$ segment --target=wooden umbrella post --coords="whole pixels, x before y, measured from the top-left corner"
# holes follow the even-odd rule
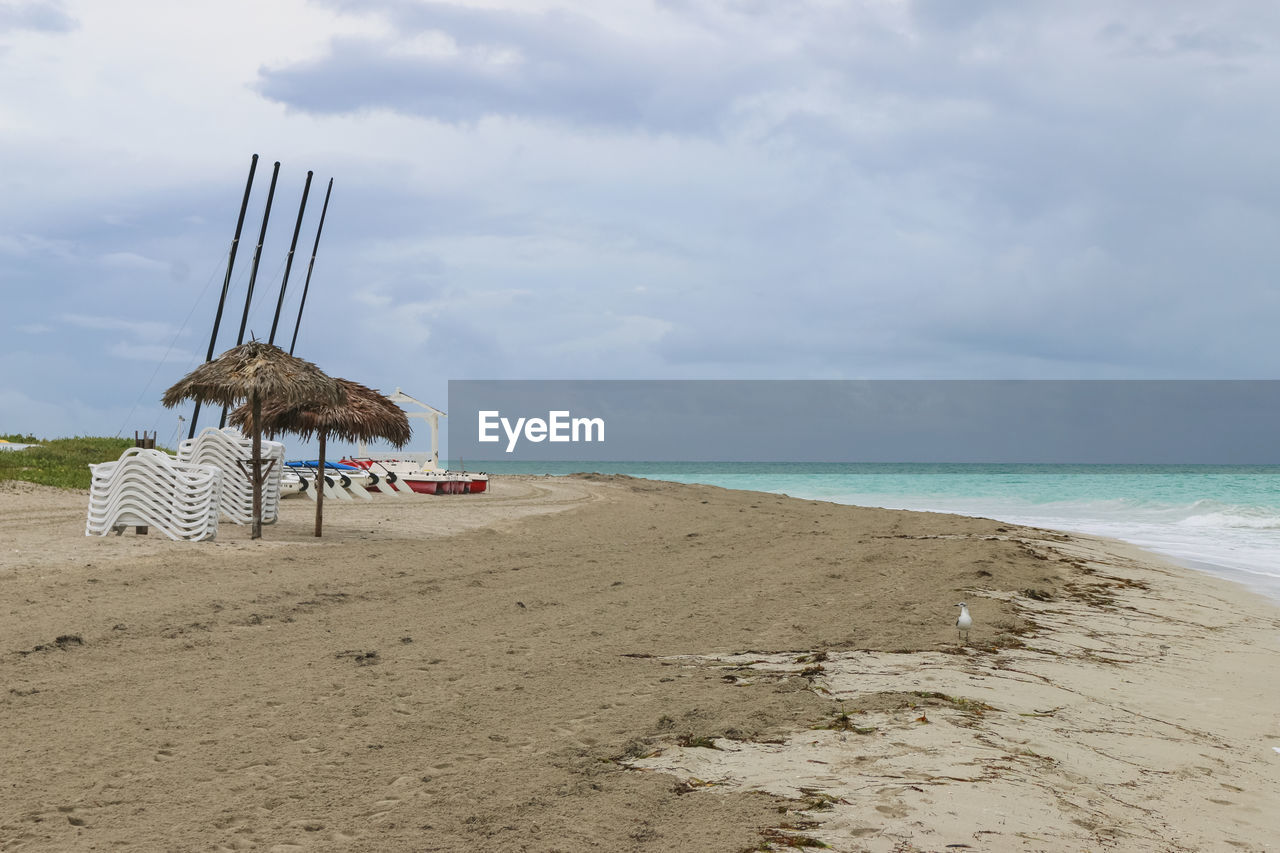
[[[315,476],[317,505],[314,537],[321,537],[323,532],[323,502],[327,469],[327,440],[330,433],[342,439],[353,441],[365,441],[380,437],[400,448],[410,439],[411,431],[407,415],[388,398],[369,388],[347,380],[338,379],[334,383],[338,393],[331,399],[316,393],[313,401],[294,401],[271,398],[263,401],[261,412],[256,415],[251,403],[243,404],[232,413],[231,422],[247,430],[261,416],[266,433],[294,432],[305,440],[315,436],[318,440],[318,469]]]
[[[253,423],[252,446],[252,470],[253,500],[252,505],[253,517],[251,539],[260,539],[262,534],[262,481],[261,458],[261,399],[258,393],[254,391],[251,400]]]
[[[318,431],[319,450],[318,462],[316,515],[314,533],[315,537],[322,537],[322,513],[325,488],[325,481],[326,471],[325,467],[326,445],[326,431]]]

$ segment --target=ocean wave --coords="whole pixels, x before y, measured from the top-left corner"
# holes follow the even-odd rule
[[[1024,512],[1035,511],[1040,514],[1079,519],[1092,519],[1114,523],[1163,524],[1208,530],[1223,529],[1280,530],[1280,511],[1273,507],[1224,503],[1209,499],[1202,499],[1187,503],[1175,504],[1127,499],[1115,499],[1080,503],[1057,503],[1035,506],[1025,505],[1021,508]]]
[[[1271,510],[1255,507],[1229,507],[1190,514],[1179,522],[1181,526],[1216,529],[1280,530],[1280,515]]]
[[[840,495],[833,498],[840,503],[863,503],[894,508],[947,512],[997,517],[1008,515],[1039,519],[1043,522],[1091,522],[1125,525],[1167,525],[1207,530],[1220,529],[1280,530],[1280,510],[1274,507],[1225,503],[1209,499],[1201,499],[1186,503],[1173,503],[1127,498],[1117,498],[1081,501],[1057,501],[1037,502],[1006,498],[981,498],[896,495]]]

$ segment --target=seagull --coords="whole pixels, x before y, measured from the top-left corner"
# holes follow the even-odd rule
[[[969,631],[972,626],[973,621],[965,602],[961,602],[955,605],[960,608],[960,613],[956,622],[958,641],[960,638],[960,634],[963,630],[965,643],[967,643]]]

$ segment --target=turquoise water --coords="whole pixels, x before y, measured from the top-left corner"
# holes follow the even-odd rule
[[[1027,525],[1113,537],[1167,556],[1187,565],[1240,582],[1280,600],[1280,466],[786,463],[553,463],[469,462],[467,467],[498,473],[565,474],[584,470],[770,492],[846,504],[974,515]]]

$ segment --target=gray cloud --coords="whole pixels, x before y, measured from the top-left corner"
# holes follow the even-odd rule
[[[1280,177],[1272,167],[1278,119],[1265,109],[1280,80],[1271,61],[1280,33],[1279,13],[1250,2],[896,4],[673,0],[625,8],[626,26],[585,2],[575,12],[517,13],[434,2],[325,2],[326,9],[378,18],[387,36],[336,35],[317,58],[263,68],[257,88],[283,111],[240,89],[221,93],[212,119],[233,128],[241,110],[270,138],[285,165],[248,327],[262,338],[269,330],[303,168],[319,170],[302,242],[309,251],[324,178],[337,177],[298,352],[340,375],[440,402],[446,378],[1005,378],[1264,377],[1275,374],[1274,331],[1280,312],[1272,278],[1280,263]],[[9,399],[49,399],[69,388],[87,411],[106,411],[141,392],[148,403],[204,353],[243,183],[243,153],[182,155],[169,124],[161,134],[139,128],[136,151],[98,150],[88,136],[0,143],[32,176],[79,169],[54,189],[18,173],[0,179],[18,199],[0,212],[0,280],[16,323],[53,332],[11,335],[0,351]],[[234,341],[267,180],[261,166],[218,349]],[[67,312],[173,329],[191,314],[181,351],[149,364],[173,338],[67,324],[56,315]],[[291,333],[306,264],[296,262],[285,309]],[[158,162],[170,173],[164,182],[135,180]],[[113,185],[82,188],[106,172],[130,176]]]
[[[703,131],[714,124],[728,100],[757,74],[754,63],[744,63],[722,41],[710,37],[674,39],[638,38],[606,28],[585,15],[567,12],[530,13],[468,8],[448,3],[385,1],[358,5],[336,4],[345,9],[380,12],[392,20],[396,35],[383,38],[342,38],[333,40],[325,58],[281,67],[261,69],[259,91],[270,99],[316,113],[340,113],[382,108],[453,122],[471,122],[490,115],[544,118],[611,127]],[[403,45],[426,32],[445,36],[454,50],[437,55],[402,51]]]
[[[7,2],[0,5],[0,32],[15,32],[21,30],[47,32],[69,32],[78,28],[78,21],[65,11],[61,2]]]

